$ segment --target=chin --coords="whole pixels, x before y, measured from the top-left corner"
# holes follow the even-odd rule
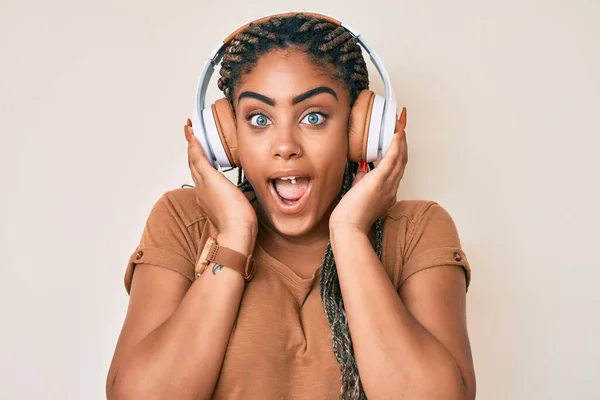
[[[290,214],[282,213],[272,200],[271,193],[267,193],[265,201],[261,201],[261,196],[257,196],[259,199],[259,213],[265,223],[272,229],[281,235],[290,238],[297,238],[310,235],[316,231],[323,222],[323,220],[326,216],[326,210],[320,210],[319,205],[313,202],[309,202],[300,212]]]
[[[278,215],[275,213],[270,213],[269,218],[272,228],[282,235],[288,237],[300,237],[309,234],[314,230],[318,223],[317,219],[313,216],[294,216]]]
[[[323,183],[309,174],[296,170],[292,172],[279,171],[269,178],[265,185],[260,185],[259,189],[255,186],[255,192],[258,197],[262,216],[272,229],[285,237],[296,238],[309,235],[321,229],[326,230],[323,224],[331,206],[324,206],[323,201],[334,200],[329,198],[330,194],[323,187]]]

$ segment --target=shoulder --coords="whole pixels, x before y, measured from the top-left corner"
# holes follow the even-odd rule
[[[418,227],[431,231],[440,230],[447,233],[456,229],[453,219],[448,211],[436,201],[426,200],[401,200],[389,209],[384,220],[387,224],[398,225],[398,224],[406,226],[406,233],[413,232]]]
[[[384,238],[385,244],[389,251],[388,257],[392,264],[390,269],[399,285],[409,276],[421,270],[442,265],[459,265],[465,269],[467,277],[467,286],[470,280],[470,268],[461,244],[460,236],[455,223],[449,212],[436,201],[426,200],[401,200],[389,209],[384,220]]]
[[[193,283],[195,262],[198,252],[198,246],[204,235],[207,218],[197,202],[194,188],[179,188],[164,192],[153,206],[148,217],[138,245],[129,258],[125,275],[125,286],[128,293],[131,287],[134,271],[138,265],[147,264],[171,270],[184,276]]]
[[[456,239],[456,227],[452,218],[448,212],[438,202],[429,200],[400,200],[388,210],[383,220],[385,239],[389,242],[395,242],[397,246],[406,250],[408,245],[419,239],[425,234],[429,237],[441,236],[452,239]]]
[[[405,219],[409,222],[414,223],[420,221],[425,214],[438,211],[446,211],[437,202],[429,200],[401,200],[396,202],[396,204],[389,209],[386,214],[386,219],[391,219],[396,220]]]
[[[453,219],[449,212],[441,205],[438,202],[430,200],[400,200],[388,210],[383,222],[387,225],[394,226],[397,228],[387,229],[390,234],[403,234],[405,240],[406,240],[426,234],[430,237],[441,235],[449,239],[457,240],[457,229]]]
[[[200,207],[196,199],[195,188],[184,187],[165,191],[155,204],[152,213],[159,217],[158,220],[166,221],[167,219],[176,220],[185,227],[189,227],[195,224],[206,220],[206,215]]]

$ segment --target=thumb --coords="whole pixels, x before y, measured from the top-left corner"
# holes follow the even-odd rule
[[[353,187],[368,173],[369,169],[368,163],[364,161],[359,162],[359,167],[355,176],[352,186]]]

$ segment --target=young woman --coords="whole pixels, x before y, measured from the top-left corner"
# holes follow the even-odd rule
[[[131,300],[106,383],[108,399],[310,399],[357,398],[384,399],[474,399],[475,378],[466,326],[465,299],[471,272],[452,219],[438,203],[427,201],[396,201],[396,194],[407,160],[403,109],[389,151],[377,166],[348,162],[348,147],[353,128],[350,111],[360,92],[368,87],[369,79],[360,47],[345,29],[315,15],[297,14],[270,18],[239,31],[224,55],[219,84],[234,111],[241,178],[237,188],[206,159],[189,121],[184,128],[194,186],[166,192],[151,210],[140,244],[130,258],[124,281]],[[243,260],[251,254],[254,264],[252,277],[223,263],[207,262],[202,254],[209,239]]]

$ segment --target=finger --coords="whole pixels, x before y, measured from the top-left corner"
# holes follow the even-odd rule
[[[189,150],[189,144],[188,147],[188,166],[190,170],[191,174],[191,175],[196,186],[198,186],[201,180],[201,176],[200,175],[197,171],[196,167],[193,165],[192,158],[191,154]]]
[[[404,174],[406,163],[402,161],[399,168],[394,169],[388,181],[386,182],[388,186],[388,190],[396,196]],[[394,196],[394,201],[396,198]]]
[[[380,162],[376,170],[385,175],[388,176],[392,171],[397,164],[400,152],[400,142],[399,137],[395,134],[392,139],[387,152]]]
[[[396,120],[395,132],[389,147],[388,151],[381,161],[377,169],[388,175],[392,174],[398,167],[402,168],[403,158],[402,159],[403,151],[403,143],[405,143],[405,129],[407,117],[406,116],[406,109],[404,106],[399,118]]]
[[[407,114],[406,107],[403,107],[401,113],[400,117],[397,122],[396,128],[396,132],[402,132],[405,130],[407,118]]]
[[[408,161],[408,147],[406,137],[406,132],[405,130],[407,117],[406,116],[406,109],[404,106],[401,115],[398,121],[396,135],[400,135],[399,138],[400,142],[398,170],[400,180],[403,175]]]
[[[194,154],[198,153],[194,149],[194,142],[197,142],[197,139],[193,136],[193,132],[191,132],[191,128],[185,125],[184,129],[185,135],[188,142],[188,153],[187,151],[188,164],[192,177],[196,187],[200,186],[203,180],[202,174],[200,173],[202,169],[199,165],[198,157]],[[202,157],[203,153],[199,156]]]
[[[190,143],[191,139],[191,137],[190,132],[193,136],[192,124],[190,119],[188,118],[184,127],[184,131],[185,137],[188,143]],[[191,133],[190,131],[191,129]]]
[[[396,191],[404,175],[407,163],[407,157],[406,142],[401,140],[400,145],[400,156],[398,161],[396,165],[390,173],[389,180],[392,185]]]
[[[184,128],[186,140],[188,141],[188,155],[190,162],[199,173],[205,169],[203,168],[211,167],[205,155],[201,145],[198,139],[194,134],[193,129],[191,125],[191,121],[188,119],[185,127]]]
[[[364,161],[360,162],[359,167],[356,174],[352,184],[353,188],[360,180],[364,178],[364,176],[368,173],[369,169],[368,163]]]

